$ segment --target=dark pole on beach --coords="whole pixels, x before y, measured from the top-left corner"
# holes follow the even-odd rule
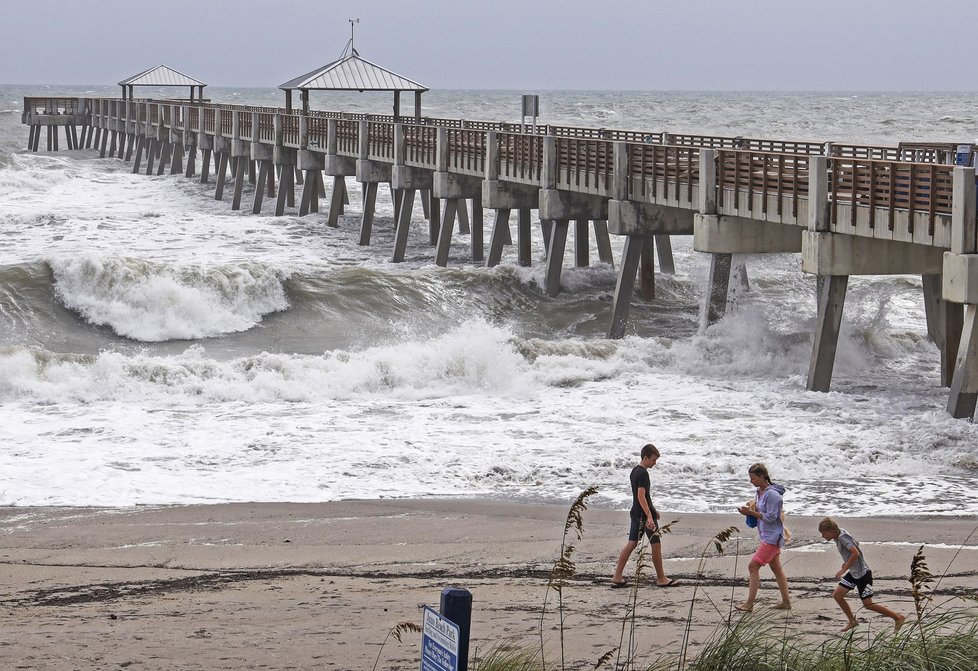
[[[465,588],[445,588],[441,593],[440,611],[441,615],[456,624],[459,628],[458,671],[467,671],[472,603],[472,594]]]

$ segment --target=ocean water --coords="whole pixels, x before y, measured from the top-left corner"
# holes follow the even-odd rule
[[[731,511],[751,494],[746,467],[761,460],[788,489],[788,510],[810,514],[978,513],[978,426],[946,415],[937,348],[927,340],[920,277],[859,277],[851,280],[831,393],[805,392],[815,311],[813,278],[802,273],[798,255],[745,256],[751,288],[738,288],[726,319],[702,333],[697,321],[708,261],[686,237],[673,238],[677,274],[658,277],[654,301],[634,300],[627,338],[617,342],[604,339],[616,276],[613,267],[564,268],[558,298],[543,294],[543,245],[536,228],[533,267],[519,268],[509,247],[500,266],[490,269],[470,263],[467,235],[455,235],[448,268],[436,267],[419,206],[404,263],[392,265],[393,226],[390,194],[381,188],[371,247],[357,246],[361,191],[350,178],[351,206],[333,229],[324,215],[251,216],[248,186],[239,213],[213,198],[213,188],[178,176],[132,175],[129,164],[87,152],[25,153],[28,130],[19,123],[22,95],[117,95],[112,87],[0,87],[0,505],[128,505],[236,501],[320,501],[350,498],[459,497],[561,503],[593,484],[599,487],[598,505],[621,508],[628,504],[627,474],[642,444],[654,441],[664,454],[652,477],[658,507],[677,512]],[[540,122],[678,132],[894,144],[901,140],[973,141],[978,134],[978,94],[542,92]],[[519,121],[519,92],[437,91],[425,95],[425,115]],[[314,96],[314,107],[388,113],[391,101],[383,94]],[[214,101],[282,105],[278,90],[211,88]]]

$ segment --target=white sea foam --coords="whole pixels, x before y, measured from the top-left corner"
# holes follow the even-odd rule
[[[107,351],[95,356],[63,355],[14,347],[0,352],[0,399],[30,398],[45,404],[72,400],[86,403],[138,399],[163,405],[219,401],[256,403],[281,401],[309,403],[326,400],[352,399],[360,395],[377,395],[404,400],[419,400],[471,394],[486,394],[521,397],[532,387],[527,362],[515,351],[508,332],[480,321],[470,321],[440,338],[402,343],[355,352],[334,351],[318,356],[263,353],[222,362],[208,357],[204,346],[194,345],[178,356],[133,355]]]
[[[289,305],[283,286],[283,278],[278,271],[255,263],[207,268],[196,266],[176,266],[122,257],[103,257],[92,253],[72,257],[59,256],[48,259],[55,278],[55,291],[65,306],[80,313],[85,320],[96,325],[108,325],[117,334],[137,340],[151,342],[175,339],[191,340],[247,330],[259,323],[266,314],[287,309]]]

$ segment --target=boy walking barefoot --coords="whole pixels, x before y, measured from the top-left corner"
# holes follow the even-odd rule
[[[852,610],[845,599],[848,592],[855,587],[865,608],[894,619],[894,634],[899,631],[906,618],[882,605],[873,603],[872,598],[874,594],[872,573],[854,538],[837,524],[832,518],[826,517],[819,524],[818,529],[824,539],[835,542],[844,562],[841,568],[834,576],[841,581],[833,593],[833,597],[849,620],[842,632],[848,631],[856,627],[858,623]]]
[[[679,580],[669,578],[664,569],[660,537],[657,533],[659,513],[655,509],[651,502],[649,469],[655,466],[660,454],[657,448],[651,443],[641,448],[639,464],[631,470],[630,481],[632,496],[632,507],[630,513],[631,523],[627,542],[620,553],[611,583],[612,587],[621,588],[629,585],[623,574],[630,555],[637,546],[642,533],[646,534],[651,545],[652,561],[656,576],[656,585],[660,587],[676,586],[681,584]]]

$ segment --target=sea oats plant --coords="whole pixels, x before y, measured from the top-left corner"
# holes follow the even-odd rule
[[[733,535],[738,532],[738,528],[733,525],[719,532],[711,539],[706,544],[700,555],[697,567],[693,592],[689,605],[689,610],[684,629],[681,650],[677,665],[677,669],[682,669],[686,662],[686,657],[690,640],[690,635],[693,617],[693,612],[699,587],[701,583],[708,553],[712,546],[718,554],[723,556],[726,544]]]
[[[395,639],[400,644],[403,632],[422,633],[422,627],[412,622],[405,621],[396,625],[389,630],[380,647],[377,657],[371,671],[376,671],[378,665],[383,651],[387,641],[391,638]]]
[[[558,621],[560,642],[561,670],[565,669],[564,632],[565,613],[564,609],[563,590],[566,581],[576,575],[576,565],[572,559],[575,548],[574,542],[582,539],[584,531],[583,522],[583,514],[587,509],[587,500],[599,490],[592,485],[582,492],[573,503],[568,513],[563,530],[560,553],[549,574],[548,583],[540,618],[540,650],[541,668],[546,669],[544,646],[544,620],[547,609],[550,591],[556,592],[557,598]]]

